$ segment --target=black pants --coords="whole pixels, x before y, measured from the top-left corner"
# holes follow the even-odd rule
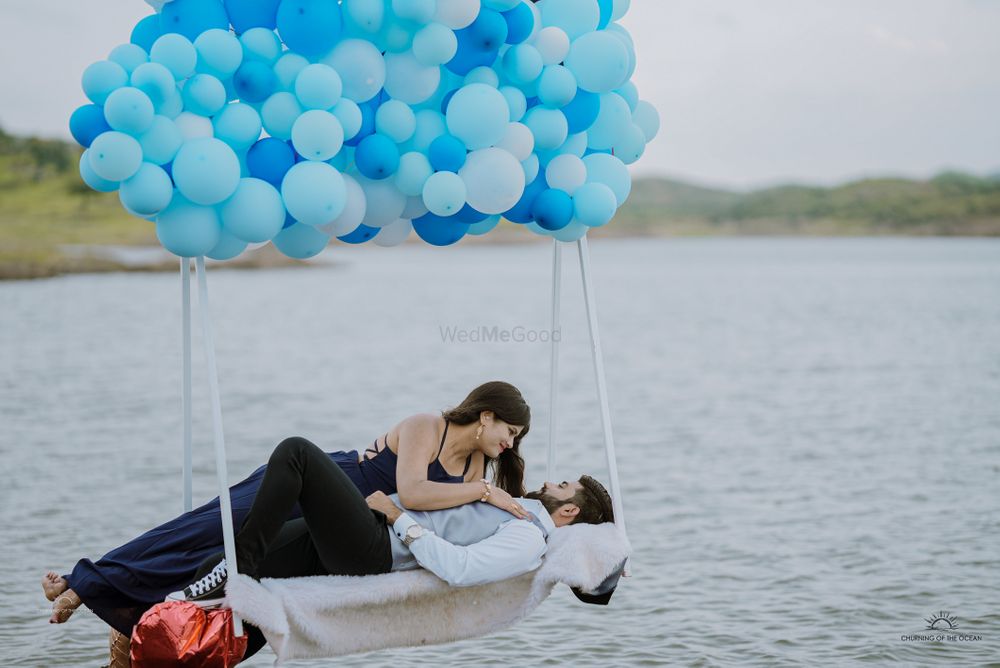
[[[391,570],[392,556],[385,515],[368,507],[364,497],[347,475],[318,447],[304,438],[294,437],[283,440],[274,450],[250,511],[236,537],[238,571],[259,578],[279,578],[329,574],[340,575],[363,575],[385,573]],[[251,628],[246,659],[264,646],[263,637],[257,629]],[[297,502],[303,517],[285,522]]]

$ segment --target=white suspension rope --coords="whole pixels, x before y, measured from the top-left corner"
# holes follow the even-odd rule
[[[182,300],[182,357],[183,361],[182,376],[183,453],[182,488],[183,509],[185,513],[193,508],[192,467],[192,378],[191,337],[191,305],[190,258],[180,257],[180,264]]]
[[[559,338],[557,334],[559,327],[560,317],[561,277],[561,242],[553,238],[553,261],[551,302],[552,306],[550,335],[551,339],[550,348],[551,352],[550,369],[550,402],[548,453],[546,481],[553,481],[555,477],[556,423],[557,411]]]

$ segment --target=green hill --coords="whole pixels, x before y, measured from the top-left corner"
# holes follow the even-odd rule
[[[594,230],[591,236],[769,235],[955,235],[1000,236],[1000,173],[984,177],[947,171],[927,181],[888,178],[860,180],[831,188],[787,185],[745,193],[709,188],[669,179],[636,179],[630,199],[610,225]],[[0,129],[0,278],[45,276],[74,271],[118,270],[126,268],[116,262],[72,252],[72,245],[158,245],[153,224],[126,214],[114,193],[96,193],[83,184],[77,172],[81,148],[66,141],[13,136]],[[539,239],[519,226],[506,223],[502,229],[474,241],[482,242]]]

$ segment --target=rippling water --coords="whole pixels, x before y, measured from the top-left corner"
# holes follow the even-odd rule
[[[634,547],[633,572],[606,609],[581,605],[563,587],[518,628],[453,645],[374,653],[335,662],[344,666],[443,665],[844,665],[848,664],[981,665],[1000,661],[1000,409],[1000,243],[992,240],[603,240],[592,243],[593,266],[627,518]],[[3,596],[0,600],[0,654],[4,665],[53,666],[97,665],[106,659],[106,626],[82,608],[65,626],[51,626],[37,580],[46,568],[66,572],[79,557],[95,557],[180,511],[180,411],[179,282],[176,275],[107,274],[0,284],[0,417],[4,466],[0,489]],[[442,336],[442,327],[547,328],[550,249],[545,245],[390,249],[336,247],[331,267],[209,274],[231,479],[253,470],[284,436],[303,435],[329,450],[362,447],[405,415],[453,406],[477,383],[499,377],[519,385],[533,406],[535,426],[525,443],[529,488],[543,479],[548,415],[548,346],[540,343],[459,343]],[[558,479],[589,471],[604,476],[601,428],[574,254],[566,252],[558,442]],[[215,494],[210,414],[196,320],[195,392],[196,504]],[[925,618],[942,610],[957,617],[958,631],[979,640],[903,640],[925,632]],[[247,665],[268,666],[274,657],[266,649]]]

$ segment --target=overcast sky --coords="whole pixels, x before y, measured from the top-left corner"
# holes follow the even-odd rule
[[[692,0],[635,0],[624,22],[635,38],[639,61],[635,79],[641,94],[659,109],[664,125],[660,134],[634,169],[637,174],[660,174],[712,185],[747,188],[789,181],[830,184],[868,175],[928,176],[948,167],[979,173],[1000,172],[1000,0]],[[142,0],[0,0],[0,23],[5,29],[0,45],[0,125],[9,132],[68,137],[67,118],[85,100],[78,81],[84,68],[127,39],[135,22],[152,11]]]

